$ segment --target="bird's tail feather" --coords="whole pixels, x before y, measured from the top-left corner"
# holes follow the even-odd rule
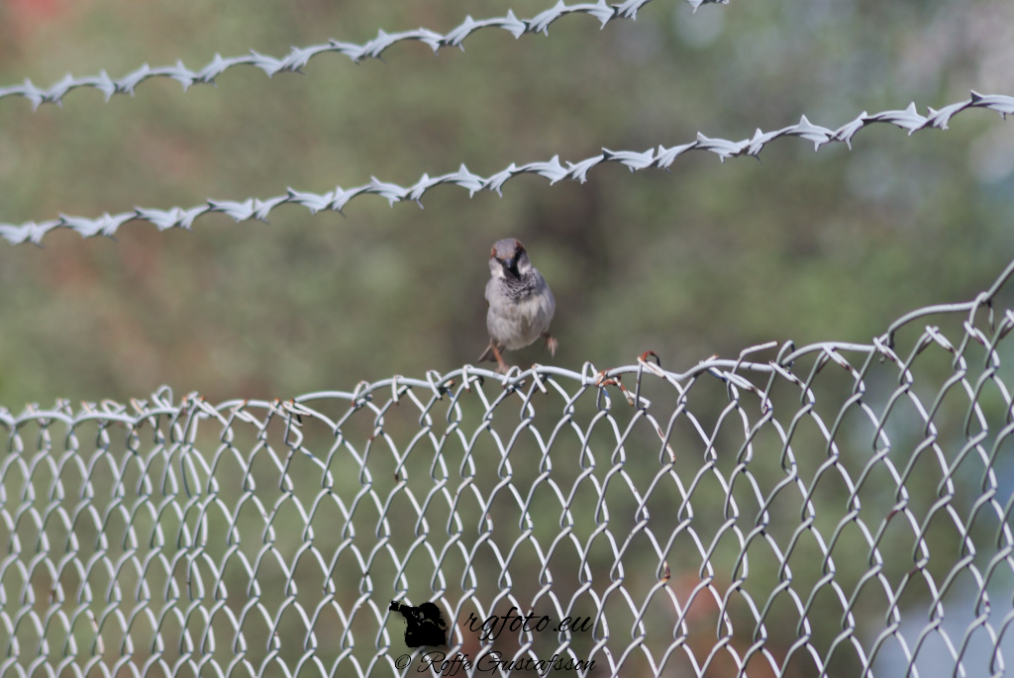
[[[492,341],[490,343],[483,353],[478,357],[477,362],[496,362],[496,358],[493,351],[494,345]]]

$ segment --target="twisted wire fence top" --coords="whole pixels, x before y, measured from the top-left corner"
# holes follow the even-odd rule
[[[76,88],[92,88],[101,91],[107,101],[115,94],[133,94],[140,83],[153,78],[169,78],[180,82],[186,90],[192,85],[213,83],[226,70],[241,65],[252,65],[264,71],[269,77],[281,72],[300,72],[316,55],[328,53],[344,54],[357,63],[367,58],[379,58],[389,47],[401,42],[411,41],[424,43],[436,51],[445,47],[463,47],[463,41],[475,31],[485,28],[498,28],[508,31],[516,38],[532,33],[547,33],[550,24],[567,15],[586,14],[597,18],[603,26],[617,18],[635,19],[639,10],[653,0],[626,0],[622,3],[609,5],[604,1],[568,5],[559,0],[556,5],[529,19],[518,19],[511,10],[505,16],[476,20],[469,16],[458,26],[443,34],[425,28],[388,34],[382,28],[374,39],[362,44],[331,40],[327,43],[293,48],[286,57],[276,58],[251,50],[250,54],[224,58],[217,53],[212,61],[197,71],[189,70],[179,60],[175,65],[152,68],[145,64],[119,79],[111,79],[103,69],[99,75],[76,78],[69,74],[49,88],[40,88],[27,79],[20,85],[0,87],[0,98],[20,96],[30,100],[34,108],[46,103],[62,104],[63,96]],[[729,0],[684,0],[696,10],[703,4],[728,4]]]
[[[253,219],[265,220],[274,209],[287,204],[301,205],[314,213],[325,210],[341,211],[351,199],[364,195],[381,196],[392,204],[408,201],[420,203],[425,192],[440,185],[456,185],[469,191],[470,196],[483,189],[501,192],[503,185],[513,177],[524,174],[536,174],[549,180],[551,184],[567,179],[584,183],[590,170],[601,163],[616,162],[636,171],[652,168],[668,169],[679,156],[692,150],[713,152],[723,161],[729,157],[758,156],[768,142],[785,137],[798,137],[814,143],[815,150],[832,142],[846,143],[851,149],[851,140],[859,130],[875,123],[887,123],[912,133],[929,128],[946,129],[952,117],[965,110],[979,108],[997,111],[1003,118],[1014,113],[1014,97],[996,94],[980,94],[973,91],[969,99],[950,104],[938,110],[930,108],[928,116],[919,115],[913,103],[903,110],[890,110],[871,114],[864,112],[835,130],[814,125],[803,115],[799,123],[768,132],[757,130],[752,138],[735,141],[698,135],[695,141],[671,147],[660,146],[643,152],[603,150],[601,154],[562,167],[558,155],[547,161],[511,166],[488,177],[477,176],[462,165],[458,171],[432,177],[425,173],[413,186],[402,186],[372,178],[370,183],[347,189],[338,187],[325,195],[288,189],[287,194],[266,199],[249,198],[244,201],[213,200],[191,208],[174,207],[167,209],[141,208],[113,215],[107,213],[95,218],[66,215],[42,222],[26,222],[19,225],[0,223],[0,235],[13,244],[30,242],[38,244],[47,233],[58,228],[72,229],[85,237],[100,235],[111,237],[125,222],[140,221],[151,223],[160,230],[175,228],[190,229],[197,218],[210,213],[223,213],[238,222]]]
[[[434,602],[448,625],[446,656],[583,661],[580,674],[617,676],[1000,675],[1009,656],[1014,566],[1012,432],[1011,263],[994,285],[967,303],[932,306],[909,313],[868,344],[826,342],[798,348],[771,344],[747,349],[735,360],[711,358],[682,374],[665,371],[647,354],[630,366],[601,370],[537,366],[503,376],[468,365],[454,372],[360,384],[352,391],[311,393],[289,400],[207,402],[194,393],[179,400],[166,388],[143,400],[0,411],[7,444],[0,461],[0,638],[0,676],[57,675],[402,675],[428,669],[424,655],[405,646],[404,623],[389,605]],[[502,618],[513,608],[552,620],[551,627],[496,633],[490,615]],[[577,630],[557,629],[566,616],[590,621]]]

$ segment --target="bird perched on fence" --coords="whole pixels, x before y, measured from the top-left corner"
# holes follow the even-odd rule
[[[555,310],[555,301],[552,293],[544,278],[532,264],[522,243],[513,237],[497,241],[492,247],[489,262],[491,276],[486,287],[485,296],[488,303],[487,324],[490,342],[485,352],[477,359],[481,362],[495,360],[498,364],[497,372],[506,373],[509,369],[502,356],[504,350],[516,350],[529,345],[542,335],[546,340],[546,345],[554,357],[558,342],[548,332]]]

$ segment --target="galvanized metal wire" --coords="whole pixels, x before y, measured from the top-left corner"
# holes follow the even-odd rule
[[[270,77],[280,72],[299,72],[318,54],[341,53],[357,63],[365,59],[378,58],[389,48],[397,43],[409,41],[425,43],[435,52],[444,47],[463,47],[464,40],[476,31],[486,28],[498,28],[508,31],[517,39],[526,34],[541,33],[548,35],[548,26],[565,16],[583,14],[595,17],[604,26],[615,19],[634,19],[640,9],[653,0],[626,0],[618,4],[608,4],[604,1],[568,5],[559,0],[556,5],[529,19],[518,19],[511,10],[505,16],[476,20],[469,16],[458,26],[443,34],[426,28],[390,33],[380,30],[374,39],[362,44],[332,40],[327,43],[293,48],[286,57],[277,58],[251,50],[250,54],[224,58],[217,53],[212,61],[197,71],[188,69],[180,60],[176,64],[153,68],[146,64],[118,79],[111,78],[104,70],[95,76],[75,77],[69,74],[48,88],[39,88],[29,78],[19,85],[0,87],[0,99],[7,97],[22,97],[30,100],[34,108],[50,103],[61,105],[65,95],[74,89],[88,88],[100,90],[107,100],[118,94],[134,94],[136,87],[149,79],[168,78],[179,81],[185,90],[194,85],[212,83],[227,70],[236,66],[249,65],[260,69]],[[729,0],[684,0],[695,9],[704,4],[728,4]]]
[[[968,109],[986,109],[998,112],[1003,117],[1014,113],[1014,97],[996,94],[982,94],[972,91],[969,99],[953,103],[938,110],[930,108],[926,116],[919,114],[913,102],[905,110],[890,110],[871,114],[864,112],[835,130],[811,124],[804,114],[799,123],[768,132],[756,131],[752,138],[735,141],[698,134],[695,141],[671,147],[662,146],[642,152],[602,150],[601,154],[562,166],[557,155],[548,161],[514,164],[488,177],[476,176],[463,163],[458,171],[432,177],[425,173],[414,185],[404,186],[372,178],[369,183],[347,189],[339,187],[323,195],[291,189],[284,195],[264,199],[251,198],[241,201],[209,199],[206,203],[189,208],[173,207],[168,209],[138,208],[113,215],[106,213],[96,218],[66,215],[42,222],[29,221],[19,225],[0,223],[0,236],[14,244],[29,242],[38,244],[49,231],[61,228],[71,229],[86,237],[100,235],[112,237],[123,223],[138,221],[151,223],[161,230],[176,228],[190,229],[197,218],[207,214],[224,213],[238,222],[254,219],[266,221],[271,212],[282,205],[300,205],[315,213],[325,210],[341,212],[351,199],[365,195],[376,195],[392,204],[409,201],[420,204],[424,194],[438,185],[454,185],[466,189],[472,197],[478,191],[491,190],[500,194],[505,183],[517,175],[534,174],[547,178],[552,184],[565,179],[586,182],[589,170],[603,163],[620,163],[634,172],[652,168],[668,169],[679,156],[691,151],[713,152],[722,161],[730,157],[758,156],[767,144],[779,138],[797,137],[813,142],[815,150],[834,142],[850,144],[859,130],[876,123],[886,123],[908,131],[909,135],[927,128],[946,129],[952,117]]]
[[[502,376],[475,366],[274,401],[233,400],[213,405],[194,393],[179,399],[166,387],[146,399],[0,410],[6,442],[0,469],[0,676],[68,675],[375,676],[451,672],[434,658],[467,658],[457,675],[486,675],[491,649],[503,660],[597,662],[577,673],[596,676],[798,676],[1003,675],[1009,655],[1014,566],[1012,433],[1012,262],[992,287],[965,303],[930,306],[905,315],[869,343],[751,346],[734,359],[711,358],[680,374],[664,370],[649,352],[627,367],[570,369],[541,365]],[[405,622],[388,608],[392,599],[414,606],[432,600],[449,625],[449,647],[412,650],[403,641]],[[550,628],[494,632],[511,608],[551,620]],[[591,620],[583,631],[553,631],[569,615]]]

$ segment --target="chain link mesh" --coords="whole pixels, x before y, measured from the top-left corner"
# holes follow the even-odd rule
[[[993,287],[968,303],[928,307],[905,316],[869,344],[763,345],[746,350],[737,360],[708,359],[683,375],[664,371],[648,353],[633,365],[601,371],[587,363],[581,372],[539,365],[503,376],[468,365],[449,374],[361,383],[354,391],[312,393],[287,401],[230,401],[214,405],[191,393],[178,402],[167,388],[144,400],[0,411],[8,445],[0,460],[0,644],[0,676],[377,676],[427,672],[451,675],[450,665],[427,664],[437,651],[475,662],[458,674],[489,675],[491,658],[596,662],[578,673],[595,676],[1000,675],[1005,670],[1014,568],[1011,364],[1010,265]],[[416,606],[432,600],[449,623],[448,647],[413,650],[404,643],[405,621],[388,609],[393,600]],[[511,608],[551,620],[548,628],[495,632],[490,615],[507,616]],[[588,619],[579,630],[553,631],[565,617]],[[526,675],[499,664],[495,673]]]

